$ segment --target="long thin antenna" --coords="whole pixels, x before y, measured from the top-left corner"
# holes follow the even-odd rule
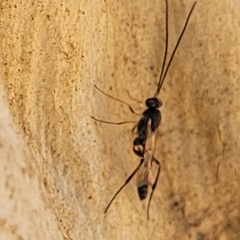
[[[160,85],[164,70],[167,56],[168,48],[168,2],[169,1],[165,0],[166,7],[166,11],[165,26],[165,49],[162,65],[162,67],[159,79],[158,86]],[[155,95],[159,93],[160,89],[159,88],[159,92],[157,88],[157,91]]]
[[[155,97],[157,97],[159,94],[162,86],[165,79],[170,66],[172,62],[173,58],[180,43],[186,29],[190,18],[194,8],[197,2],[194,2],[194,3],[190,11],[186,20],[183,28],[179,37],[172,53],[168,63],[166,69],[162,78],[162,80],[160,76],[160,78],[158,84],[156,92],[154,96]],[[159,75],[161,76],[163,74]]]

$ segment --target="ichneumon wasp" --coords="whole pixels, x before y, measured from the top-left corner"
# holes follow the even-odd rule
[[[133,150],[135,154],[141,158],[139,165],[137,167],[127,179],[120,189],[117,191],[105,209],[105,214],[109,208],[111,204],[118,194],[126,185],[138,171],[139,174],[137,180],[138,193],[141,201],[146,198],[147,194],[148,185],[151,184],[152,186],[152,192],[150,196],[148,204],[147,211],[149,217],[149,210],[151,199],[157,183],[160,173],[160,169],[161,169],[159,161],[154,157],[154,149],[156,140],[156,131],[160,125],[161,119],[161,113],[159,109],[162,105],[162,101],[158,98],[165,79],[170,66],[186,29],[190,18],[195,6],[197,2],[193,4],[188,15],[182,30],[177,41],[167,64],[165,68],[168,51],[168,2],[169,1],[165,0],[166,7],[165,30],[166,37],[165,42],[165,48],[161,70],[160,76],[158,82],[156,91],[153,97],[146,99],[145,104],[147,108],[142,114],[140,119],[137,124],[133,129],[137,128],[137,136],[133,142]],[[153,162],[159,166],[157,175],[155,180],[152,185],[149,181],[148,176]],[[128,106],[131,112],[138,115],[129,104],[119,99],[113,97],[105,93],[101,90],[95,85],[95,88],[105,95]],[[111,122],[98,119],[92,117],[94,120],[105,123],[118,125],[123,124],[130,123],[133,121],[117,122]]]

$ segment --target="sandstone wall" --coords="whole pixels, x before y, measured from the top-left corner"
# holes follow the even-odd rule
[[[160,70],[164,46],[165,6],[163,0],[147,1],[101,1],[69,0],[63,1],[3,0],[1,4],[1,22],[0,37],[1,41],[0,130],[0,239],[37,239],[124,239],[179,240],[192,239],[203,240],[210,239],[229,240],[240,239],[239,183],[240,179],[239,142],[240,123],[239,70],[240,49],[239,16],[240,2],[236,0],[199,0],[169,72],[160,96],[163,102],[162,119],[155,155],[162,165],[161,176],[153,198],[149,221],[146,217],[146,202],[139,202],[134,180],[124,189],[105,215],[103,211],[111,197],[138,163],[138,159],[131,151],[133,137],[131,124],[117,126],[98,123],[91,119],[90,115],[110,121],[129,121],[138,119],[127,107],[104,96],[93,88],[95,84],[108,93],[129,103],[140,113],[144,108],[144,100],[154,94]],[[173,48],[193,1],[169,1],[169,52]],[[130,91],[131,97],[140,101],[131,100],[126,91]]]

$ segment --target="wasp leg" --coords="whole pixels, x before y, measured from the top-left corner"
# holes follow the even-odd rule
[[[158,166],[158,171],[154,182],[152,186],[152,190],[151,194],[149,198],[147,209],[147,217],[149,220],[149,212],[151,200],[155,189],[156,188],[160,173],[161,169],[161,165],[159,161],[157,159],[153,158],[153,162],[155,162]]]
[[[116,122],[112,122],[99,119],[96,118],[92,116],[89,116],[96,121],[108,124],[117,125],[119,125],[131,123],[136,123],[136,121],[130,121]]]
[[[110,206],[113,201],[122,189],[126,186],[136,173],[138,171],[142,164],[144,160],[145,159],[141,159],[139,165],[137,167],[127,179],[125,182],[119,189],[112,198],[106,208],[104,212],[105,213],[106,213]]]
[[[128,106],[129,110],[134,114],[140,116],[143,114],[136,113],[133,108],[132,108],[130,104],[129,104],[124,101],[114,97],[104,92],[98,87],[95,85],[94,86],[95,88],[104,95],[110,98],[123,104],[127,106]]]

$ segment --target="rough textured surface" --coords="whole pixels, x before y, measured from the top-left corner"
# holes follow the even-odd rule
[[[0,127],[0,239],[143,239],[240,240],[240,163],[239,159],[240,151],[239,134],[240,130],[239,65],[240,56],[239,17],[240,2],[236,0],[199,0],[186,32],[167,77],[161,96],[163,103],[162,112],[163,118],[157,145],[156,156],[162,164],[162,171],[150,211],[150,221],[146,220],[146,203],[138,200],[134,181],[125,188],[104,216],[103,211],[113,194],[138,162],[131,150],[132,135],[131,124],[118,126],[97,123],[90,119],[90,115],[111,121],[138,120],[126,107],[104,96],[93,88],[94,83],[105,91],[130,103],[139,112],[145,107],[127,96],[126,89],[130,91],[132,97],[141,101],[154,94],[163,55],[165,6],[163,0],[153,1],[66,1],[3,0],[1,4],[1,50]],[[193,2],[188,0],[169,1],[170,49],[172,49]]]

